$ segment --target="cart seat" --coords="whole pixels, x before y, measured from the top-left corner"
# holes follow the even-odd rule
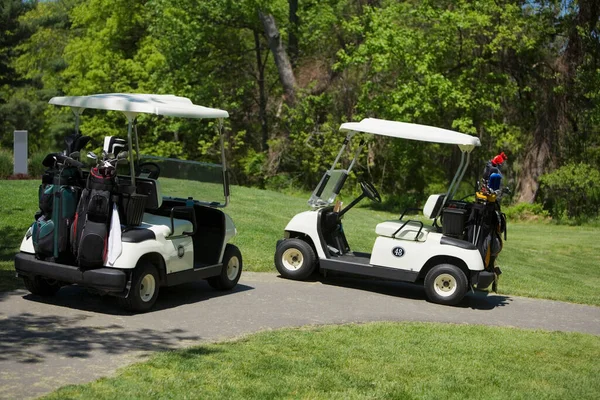
[[[391,220],[380,223],[376,227],[376,231],[377,235],[382,236],[389,237],[397,239],[412,240],[412,241],[416,240],[417,234],[422,225],[415,221],[410,221],[399,231],[405,221]],[[428,231],[424,226],[418,237],[418,241],[425,241],[427,237]]]
[[[144,213],[143,221],[140,227],[150,229],[158,236],[159,235],[166,237],[173,235],[176,236],[181,235],[185,232],[189,232],[193,231],[193,223],[187,220],[173,218],[174,232],[171,232],[171,219],[167,217],[148,213]]]

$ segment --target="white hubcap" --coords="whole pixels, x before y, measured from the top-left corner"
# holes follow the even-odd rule
[[[151,300],[155,292],[156,286],[156,282],[154,276],[150,274],[146,274],[143,278],[140,285],[140,297],[143,302],[147,302]]]
[[[455,278],[450,274],[444,273],[437,276],[434,282],[434,288],[436,293],[440,296],[444,297],[448,297],[452,295],[456,292],[457,288],[457,282]]]
[[[293,271],[297,270],[301,268],[303,264],[303,255],[298,249],[294,248],[289,248],[283,253],[282,258],[282,263],[285,268],[289,270]]]
[[[227,271],[226,271],[228,279],[231,281],[235,280],[238,274],[240,266],[240,263],[238,257],[234,256],[229,261],[227,265]]]

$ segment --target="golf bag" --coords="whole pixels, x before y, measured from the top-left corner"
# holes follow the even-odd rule
[[[38,194],[39,202],[39,210],[35,216],[36,220],[32,227],[32,239],[36,257],[40,259],[51,259],[57,260],[69,255],[68,248],[70,227],[73,220],[81,189],[81,168],[82,164],[75,160],[59,153],[51,153],[43,160],[43,165],[48,167],[42,178],[42,183],[39,188]]]
[[[76,261],[77,265],[83,268],[96,268],[102,266],[106,258],[109,227],[112,209],[112,193],[115,186],[114,174],[105,175],[100,172],[99,168],[95,167],[90,170],[86,187],[82,192],[77,208],[71,234],[71,249]]]
[[[88,269],[101,267],[106,263],[109,246],[109,236],[114,203],[118,205],[118,198],[116,181],[118,154],[126,149],[126,141],[115,137],[105,137],[102,159],[98,159],[96,155],[91,153],[88,155],[98,160],[98,165],[90,170],[85,189],[83,191],[77,209],[71,235],[71,250],[79,267]],[[117,222],[114,228],[117,235],[113,238],[120,243],[120,223]]]
[[[495,261],[503,246],[502,233],[506,239],[506,220],[505,215],[500,210],[499,204],[495,202],[477,202],[471,206],[471,211],[467,225],[467,240],[474,244],[478,249],[482,257],[485,269],[489,271],[494,271]]]

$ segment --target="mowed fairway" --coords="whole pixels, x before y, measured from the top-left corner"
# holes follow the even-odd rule
[[[514,223],[509,220],[507,241],[498,262],[504,272],[500,280],[499,293],[544,298],[596,305],[600,305],[600,245],[597,238],[600,233],[600,228],[563,226],[546,223]],[[245,269],[255,271],[275,271],[273,257],[276,241],[283,237],[283,229],[293,215],[309,209],[306,202],[308,195],[296,196],[252,188],[233,186],[231,190],[231,205],[224,210],[234,219],[239,235],[233,240],[242,250]],[[3,194],[0,199],[0,290],[10,290],[21,286],[20,281],[15,278],[12,260],[37,208],[37,189],[40,182],[35,181],[0,181],[0,189]],[[375,238],[375,224],[388,219],[397,219],[401,211],[390,213],[370,210],[366,207],[356,207],[344,216],[344,229],[353,250],[370,252]],[[162,186],[164,195],[175,188],[179,182],[165,181]],[[342,198],[347,205],[352,198]],[[360,205],[368,205],[366,198]]]
[[[597,378],[598,359],[600,355],[600,337],[582,334],[534,331],[476,326],[411,323],[370,323],[372,324],[301,328],[259,333],[237,341],[209,345],[160,354],[147,362],[122,369],[115,378],[105,378],[89,384],[62,388],[45,398],[52,399],[113,399],[117,398],[138,399],[154,398],[169,399],[242,399],[303,398],[334,399],[363,398],[398,399],[481,399],[497,398],[550,399],[595,399],[600,391],[600,382]]]

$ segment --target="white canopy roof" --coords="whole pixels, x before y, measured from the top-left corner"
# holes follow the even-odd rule
[[[354,122],[344,123],[340,126],[340,130],[345,131],[350,131],[361,132],[398,138],[437,143],[453,144],[465,146],[472,148],[476,146],[480,146],[480,141],[477,137],[445,129],[424,125],[371,118],[367,118],[359,122]]]
[[[112,93],[110,94],[98,94],[86,96],[75,96],[53,97],[48,103],[61,106],[69,106],[76,109],[80,112],[87,108],[96,109],[119,111],[132,115],[143,113],[176,117],[191,118],[228,118],[228,111],[196,105],[188,98],[171,95],[141,94]]]

